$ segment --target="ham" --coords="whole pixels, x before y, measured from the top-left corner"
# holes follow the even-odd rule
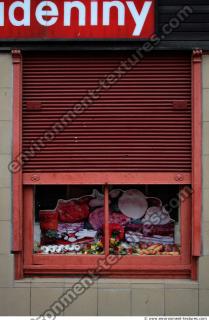
[[[98,208],[91,212],[89,217],[89,221],[94,230],[101,230],[104,224],[104,208],[102,207],[103,208]],[[111,212],[110,210],[110,221],[108,221],[112,224],[118,224],[122,226],[125,226],[130,220],[128,217],[123,214],[119,212]]]

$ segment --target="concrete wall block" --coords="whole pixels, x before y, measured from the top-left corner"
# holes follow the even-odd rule
[[[0,104],[1,108],[0,117],[0,121],[5,120],[10,121],[12,120],[12,116],[13,104],[12,105],[13,99],[13,90],[10,88],[0,88]]]
[[[98,288],[101,289],[116,289],[114,290],[119,289],[119,290],[122,289],[131,289],[131,284],[129,283],[120,283],[120,279],[118,279],[118,283],[98,282]]]
[[[160,288],[141,288],[139,289],[133,289],[132,292],[132,315],[135,316],[152,316],[150,315],[163,316],[164,314],[164,289]]]
[[[38,316],[43,314],[48,310],[49,310],[51,305],[59,299],[59,298],[63,293],[63,288],[49,288],[45,287],[47,288],[31,288],[31,315],[34,316]],[[60,316],[62,316],[64,312],[61,312]]]
[[[9,171],[8,166],[11,160],[11,156],[9,155],[0,155],[0,187],[10,187],[11,185],[11,173]]]
[[[177,315],[186,316],[184,315],[191,316],[198,315],[198,289],[165,289],[165,315],[168,316],[173,316]]]
[[[209,314],[209,290],[200,289],[199,292],[199,316],[208,316]]]
[[[209,122],[203,122],[203,155],[209,155]]]
[[[0,221],[0,254],[9,254],[11,251],[11,223],[8,221]]]
[[[202,219],[203,223],[205,222],[209,222],[209,189],[203,189],[203,212]]]
[[[13,77],[13,73],[12,58],[10,53],[1,53],[0,56],[0,66],[1,70],[0,79],[0,88],[12,88]]]
[[[11,219],[11,189],[9,188],[0,188],[0,221],[7,221]]]
[[[170,279],[165,281],[165,288],[176,289],[198,289],[199,283],[198,285],[198,281],[187,280],[181,279]]]
[[[202,289],[209,289],[209,256],[203,256],[199,258],[199,269],[198,267],[199,273],[199,288]]]
[[[204,155],[203,158],[203,189],[209,189],[209,155]]]
[[[209,255],[209,222],[205,221],[203,221],[202,226],[202,250],[203,256],[205,256]]]
[[[13,286],[14,278],[14,259],[13,255],[0,254],[0,287],[4,287],[4,288]]]
[[[86,287],[88,287],[88,289],[97,289],[98,285],[98,279],[96,279],[94,280],[93,278],[85,277],[82,282],[82,284]],[[71,288],[75,286],[79,283],[80,283],[81,278],[76,278],[72,277],[74,278],[68,278],[64,280],[64,287],[68,289],[69,288]]]
[[[98,315],[101,316],[130,316],[131,314],[131,293],[129,289],[98,289]]]
[[[12,122],[10,121],[0,121],[0,135],[1,139],[0,148],[0,154],[11,154],[12,152]]]
[[[203,58],[202,70],[203,72],[203,86],[204,90],[206,87],[208,90],[209,86],[209,57],[208,55],[204,55]]]
[[[72,304],[71,304],[66,308],[64,312],[64,316],[97,316],[98,299],[97,294],[97,289],[91,288],[92,289],[88,289],[74,300]],[[67,289],[65,287],[65,293]]]
[[[30,288],[0,288],[0,316],[30,316]]]

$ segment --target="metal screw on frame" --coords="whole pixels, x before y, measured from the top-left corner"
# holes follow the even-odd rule
[[[35,182],[40,180],[40,176],[38,175],[32,175],[31,180]]]
[[[183,181],[184,180],[184,176],[181,174],[176,174],[175,179],[177,181]]]

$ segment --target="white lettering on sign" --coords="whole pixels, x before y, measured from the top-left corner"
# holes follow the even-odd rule
[[[9,9],[9,18],[12,25],[17,26],[30,26],[30,0],[25,0],[24,2],[20,1],[16,1],[12,4],[11,5]],[[15,17],[15,11],[18,9],[16,8],[21,8],[23,12],[23,17],[21,20],[17,20]]]
[[[92,1],[91,4],[91,25],[93,26],[97,26],[98,24],[98,2],[96,1]]]
[[[136,27],[133,33],[134,36],[140,35],[141,31],[147,17],[149,11],[152,4],[152,2],[151,1],[147,1],[145,2],[143,7],[141,13],[138,12],[135,5],[132,1],[127,1],[127,4],[134,20],[136,25]]]
[[[62,2],[57,0],[51,1],[42,1],[26,0],[10,2],[0,0],[0,33],[1,31],[1,27],[8,26],[8,21],[5,19],[8,13],[9,22],[12,26],[19,27],[34,27],[34,21],[42,26],[49,27],[53,26],[58,23],[57,30],[61,28],[75,26],[75,22],[79,26],[88,28],[92,26],[99,27],[97,28],[110,26],[115,28],[117,27],[123,26],[132,30],[131,36],[138,37],[141,35],[144,26],[152,9],[153,11],[154,0],[138,0],[130,1],[118,0],[104,1],[100,0],[64,1]],[[153,13],[150,19],[153,24]]]
[[[78,18],[80,27],[81,26],[85,26],[86,22],[86,10],[85,6],[82,2],[78,1],[73,1],[69,2],[65,2],[64,5],[64,26],[70,26],[71,24],[71,12],[73,8],[75,8],[77,9],[79,13],[78,12],[79,20]]]
[[[125,7],[121,1],[113,1],[111,2],[107,1],[103,3],[103,25],[110,25],[110,9],[114,7],[116,7],[118,12],[118,25],[125,25]]]
[[[4,3],[0,3],[0,26],[4,26]]]
[[[36,18],[39,23],[44,26],[50,26],[54,25],[57,21],[58,17],[58,9],[56,5],[51,1],[43,1],[37,6],[36,13]],[[48,20],[47,20],[43,17],[52,17]],[[47,10],[43,8],[48,7],[51,9],[49,10]]]

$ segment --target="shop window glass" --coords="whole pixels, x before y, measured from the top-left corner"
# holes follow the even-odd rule
[[[110,188],[109,224],[110,232],[110,253],[124,255],[165,255],[176,256],[180,255],[180,221],[179,186],[168,186],[164,185],[158,186],[146,185],[148,186],[115,186]]]
[[[103,188],[100,186],[39,186],[35,188],[35,216],[34,239],[34,252],[44,254],[104,254],[104,239],[104,231],[103,227],[104,219],[104,197]],[[100,226],[99,228],[95,228],[95,225]]]
[[[34,206],[34,253],[46,255],[57,255],[61,254],[70,255],[101,255],[105,254],[105,235],[108,234],[109,238],[109,253],[115,255],[156,255],[177,256],[181,254],[180,226],[180,215],[183,214],[180,209],[179,192],[179,186],[175,185],[116,185],[108,187],[109,193],[109,224],[105,226],[104,190],[104,186],[95,185],[91,186],[81,185],[47,185],[34,187],[34,193],[35,197]]]

